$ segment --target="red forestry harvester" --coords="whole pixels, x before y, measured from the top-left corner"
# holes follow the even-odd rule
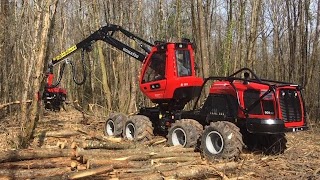
[[[197,76],[195,69],[194,46],[187,38],[177,43],[156,41],[155,44],[148,42],[117,25],[108,24],[95,32],[82,41],[63,52],[52,60],[50,68],[78,50],[82,49],[82,58],[85,51],[90,51],[92,44],[99,40],[103,41],[117,48],[132,57],[142,62],[141,76],[139,80],[140,90],[158,106],[152,107],[141,107],[136,114],[128,116],[122,113],[111,113],[105,124],[105,136],[111,136],[122,137],[130,140],[139,141],[151,139],[154,134],[167,136],[169,145],[181,145],[185,147],[199,147],[203,153],[208,159],[221,158],[237,158],[245,145],[250,149],[256,149],[261,150],[268,154],[274,154],[283,153],[286,147],[285,132],[307,130],[304,104],[300,86],[292,83],[261,79],[250,69],[244,68],[226,77],[214,77],[202,78]],[[145,54],[119,41],[113,35],[119,31],[129,38],[139,43]],[[203,88],[209,82],[213,83],[205,101],[201,107],[197,107]],[[193,110],[184,110],[185,105],[192,100],[196,100]],[[85,72],[83,81],[76,84],[82,84],[85,80]],[[51,88],[57,85],[59,81],[54,85],[47,88]],[[60,75],[60,79],[63,72],[63,68]],[[84,57],[81,62],[84,63]],[[66,61],[73,66],[71,62]]]

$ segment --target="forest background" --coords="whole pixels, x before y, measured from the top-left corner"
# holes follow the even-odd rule
[[[188,0],[184,1],[180,0],[0,0],[0,123],[2,118],[9,116],[17,117],[14,120],[21,124],[21,146],[26,145],[39,119],[39,110],[41,105],[37,100],[37,92],[43,88],[45,81],[45,72],[49,61],[60,53],[83,39],[107,23],[116,24],[153,43],[155,40],[176,41],[182,38],[190,38],[196,45],[195,55],[201,77],[216,76],[225,76],[243,67],[252,68],[261,78],[293,82],[303,86],[303,92],[309,121],[313,124],[318,124],[320,100],[320,49],[319,45],[320,21],[320,0]],[[73,82],[71,69],[67,68],[60,85],[68,90],[68,102],[76,101],[85,109],[92,105],[96,105],[104,109],[105,114],[114,111],[129,113],[135,112],[140,104],[153,105],[138,89],[138,79],[141,63],[103,42],[96,42],[91,53],[85,53],[86,67],[88,74],[87,82],[82,86],[78,86]],[[80,51],[68,58],[77,65],[77,79],[83,78],[80,63],[81,55]],[[135,43],[120,35],[116,35],[117,39],[137,48]],[[58,65],[55,69],[55,75],[59,70]]]

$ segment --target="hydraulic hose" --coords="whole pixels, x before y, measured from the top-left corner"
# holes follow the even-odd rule
[[[75,66],[72,61],[67,61],[63,63],[60,69],[60,71],[58,79],[55,83],[50,86],[48,85],[46,85],[46,88],[54,88],[58,86],[61,83],[62,77],[63,76],[66,64],[70,64],[72,69],[72,77],[74,82],[78,85],[83,85],[85,83],[87,76],[86,70],[85,70],[84,53],[84,51],[86,50],[82,49],[81,54],[81,61],[82,67],[83,77],[81,81],[77,81],[76,76],[76,70]]]
[[[62,65],[62,67],[60,69],[59,77],[57,81],[53,84],[50,86],[47,84],[46,83],[46,88],[53,88],[57,87],[60,83],[62,79],[63,74],[65,69],[66,64],[65,61]]]
[[[69,62],[72,68],[73,81],[78,85],[83,85],[85,83],[87,75],[86,73],[84,59],[84,51],[86,50],[82,49],[81,54],[81,61],[82,67],[83,77],[81,81],[77,81],[76,77],[75,76],[76,72],[75,67],[72,61]]]

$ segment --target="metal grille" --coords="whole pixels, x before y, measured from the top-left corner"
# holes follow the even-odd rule
[[[286,122],[296,122],[301,121],[302,114],[301,110],[301,106],[298,94],[296,90],[281,90],[280,93],[280,106],[283,119]]]

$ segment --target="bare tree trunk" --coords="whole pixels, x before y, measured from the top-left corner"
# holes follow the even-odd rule
[[[207,41],[206,36],[207,38],[205,27],[204,18],[205,20],[203,9],[202,2],[201,0],[197,0],[198,14],[198,25],[200,37],[199,36],[200,42],[200,51],[202,63],[202,67],[203,77],[208,77],[209,75],[209,71],[208,64],[209,66],[208,54],[208,50],[206,49],[207,45]]]
[[[104,95],[106,102],[106,109],[110,110],[112,109],[111,98],[111,94],[110,89],[108,84],[108,80],[106,67],[104,53],[103,55],[103,50],[100,43],[97,43],[97,47],[99,60],[101,69],[102,79],[102,84]],[[97,29],[101,27],[98,20],[99,18],[99,14],[98,5],[96,1],[97,0],[94,0],[94,13],[96,28]]]
[[[8,81],[8,67],[10,63],[8,62],[10,50],[8,45],[10,42],[7,40],[10,39],[10,34],[8,26],[10,25],[10,14],[9,9],[10,9],[8,0],[5,0],[1,2],[1,7],[0,16],[1,14],[0,20],[1,26],[0,43],[0,60],[1,58],[0,65],[0,98],[3,103],[7,103],[9,94],[8,89],[9,88]]]
[[[309,0],[305,0],[307,1],[300,1],[298,7],[299,5],[299,15],[300,13],[299,20],[299,37],[300,61],[299,72],[298,70],[299,82],[300,84],[304,85],[308,82],[306,82],[307,78],[308,60],[308,41],[307,43],[308,37],[308,24],[309,4],[310,4]]]
[[[176,12],[177,10],[176,17],[176,28],[177,38],[180,40],[182,38],[181,35],[182,34],[181,29],[181,0],[176,0]]]
[[[46,1],[46,4],[43,5],[44,9],[41,13],[41,17],[42,22],[40,23],[42,26],[42,30],[40,38],[39,44],[36,51],[37,55],[35,59],[35,69],[32,87],[32,94],[33,94],[31,107],[30,108],[30,112],[27,120],[25,126],[26,130],[23,136],[23,138],[21,142],[22,147],[25,147],[28,143],[32,136],[39,116],[38,111],[39,106],[39,102],[37,98],[37,92],[39,91],[41,83],[43,70],[45,59],[47,55],[47,51],[49,30],[51,26],[50,14],[50,10],[53,10],[53,16],[55,16],[57,3],[58,3],[58,0]]]
[[[131,63],[130,61],[129,63],[133,65],[132,66],[130,69],[131,81],[130,80],[131,87],[130,94],[127,95],[130,96],[128,108],[128,113],[132,113],[137,111],[136,103],[137,99],[137,81],[138,83],[137,79],[138,71],[137,73],[136,63],[134,59],[132,58],[130,58]],[[133,41],[132,45],[135,43]],[[130,47],[135,47],[133,46]]]
[[[226,31],[227,33],[226,37],[224,41],[224,45],[223,66],[223,72],[224,76],[227,76],[229,73],[229,64],[231,60],[231,56],[233,36],[232,34],[233,32],[233,18],[232,20],[233,12],[233,4],[232,0],[229,0],[227,4],[228,4],[228,14],[227,27]]]
[[[240,0],[238,6],[238,11],[237,28],[237,33],[236,50],[234,61],[233,73],[234,72],[239,68],[243,66],[244,66],[243,61],[243,40],[244,36],[245,16],[246,0]]]
[[[294,77],[296,64],[296,49],[297,33],[296,35],[297,25],[296,8],[294,4],[295,3],[294,1],[286,0],[287,19],[288,35],[289,53],[288,67],[289,67],[288,71],[288,75],[289,81],[292,81]]]
[[[277,10],[278,4],[276,4],[280,1],[275,0],[270,3],[270,5],[272,10],[272,14],[271,16],[273,24],[273,31],[274,29],[273,36],[273,48],[274,66],[274,70],[273,74],[274,74],[273,78],[280,80],[283,80],[281,79],[280,78],[280,72],[282,68],[279,67],[281,67],[280,48],[280,29],[279,14]]]
[[[312,64],[309,66],[310,68],[308,76],[307,82],[311,82],[314,77],[315,73],[314,72],[315,67],[316,69],[316,65],[319,55],[319,47],[320,29],[320,0],[318,0],[317,11],[318,13],[316,19],[316,25],[315,34],[313,40],[313,44],[311,54],[310,63],[308,64]],[[308,86],[309,84],[307,83],[306,85]]]
[[[256,47],[257,31],[259,18],[261,6],[261,0],[257,0],[253,1],[253,7],[251,15],[250,31],[249,38],[249,42],[247,51],[246,66],[253,68],[254,68],[255,58],[254,58]]]

